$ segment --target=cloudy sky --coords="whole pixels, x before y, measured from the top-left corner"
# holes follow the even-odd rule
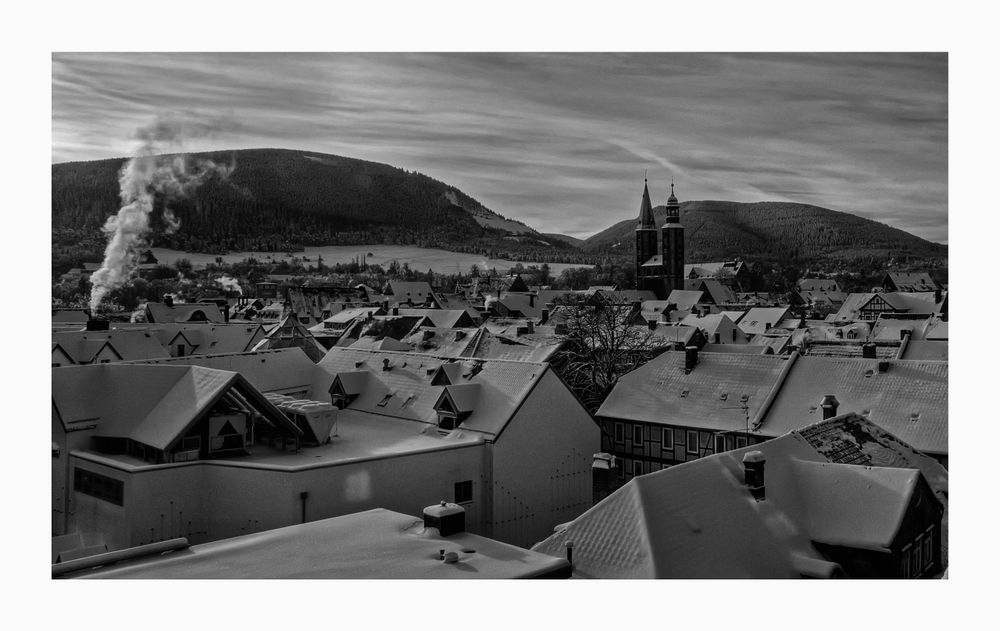
[[[57,162],[127,156],[136,147],[135,131],[163,115],[186,118],[197,133],[184,142],[187,150],[275,147],[311,150],[382,162],[423,173],[460,188],[496,212],[523,221],[544,232],[559,232],[583,238],[638,213],[643,174],[647,170],[654,204],[664,204],[673,176],[679,198],[743,201],[788,200],[863,215],[937,242],[947,242],[948,62],[945,54],[503,54],[100,54],[53,54],[52,62],[52,161]]]

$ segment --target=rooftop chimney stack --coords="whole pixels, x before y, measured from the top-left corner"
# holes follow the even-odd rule
[[[657,327],[657,321],[655,320],[648,320],[647,323],[648,329],[651,331],[655,331]]]
[[[939,288],[934,290],[934,300],[935,304],[937,304],[941,303],[942,299],[942,290]]]
[[[874,359],[877,357],[876,350],[876,344],[873,342],[867,342],[862,345],[862,354],[863,358],[868,359]]]
[[[766,460],[764,454],[760,451],[755,450],[745,453],[742,460],[744,466],[745,480],[745,484],[757,502],[765,500],[764,468]]]
[[[698,360],[698,347],[693,345],[685,347],[685,373],[690,373],[696,365]]]
[[[110,322],[107,320],[91,318],[87,320],[86,327],[86,331],[108,331],[110,327]]]
[[[164,304],[168,307],[173,307],[173,298],[172,294],[164,294],[163,299]]]
[[[391,366],[390,365],[390,361],[387,357],[382,360],[382,371],[386,371],[390,370]]]
[[[438,505],[430,506],[424,509],[423,514],[424,528],[437,528],[442,537],[447,537],[465,532],[465,509],[457,504],[441,501]]]
[[[832,418],[837,415],[837,411],[839,406],[839,402],[834,395],[825,395],[820,404],[823,411],[823,418],[824,420]]]

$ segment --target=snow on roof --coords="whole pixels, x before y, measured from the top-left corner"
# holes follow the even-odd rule
[[[430,285],[425,281],[403,282],[405,281],[390,281],[389,285],[393,298],[398,302],[404,302],[408,300],[422,302],[431,295],[433,291]]]
[[[676,289],[671,291],[667,299],[667,302],[675,304],[677,310],[684,311],[691,311],[698,303],[702,301],[703,293],[701,290],[682,290]]]
[[[105,331],[74,331],[54,332],[52,336],[53,345],[58,344],[75,363],[89,363],[107,343],[123,361],[170,356],[168,352],[156,337],[143,330],[113,329]]]
[[[312,383],[316,369],[314,364],[301,348],[290,348],[250,352],[203,355],[193,355],[181,357],[146,360],[137,363],[171,365],[194,365],[239,373],[255,388],[262,392],[301,390],[308,388]]]
[[[405,308],[400,307],[398,311],[399,315],[404,316],[425,316],[431,322],[434,327],[446,328],[465,327],[475,326],[476,322],[467,312],[465,309],[427,309]]]
[[[704,315],[690,314],[681,320],[681,325],[695,327],[704,330],[710,338],[717,332],[727,332],[736,327],[735,323],[722,313]]]
[[[815,550],[812,540],[881,549],[895,536],[920,474],[916,470],[834,463],[802,433],[794,432],[748,448],[713,455],[633,479],[547,539],[535,545],[532,550],[557,555],[569,540],[574,543],[574,575],[579,577],[614,578],[766,578],[836,575],[840,569]],[[766,500],[756,502],[744,483],[743,455],[752,450],[764,453]],[[849,418],[855,430],[872,425],[856,415],[846,415],[815,425],[828,437],[831,422],[837,425]]]
[[[913,292],[932,292],[939,288],[927,272],[889,272],[885,280],[889,280],[891,285],[898,291]]]
[[[128,438],[159,449],[165,449],[172,445],[194,421],[201,417],[225,391],[232,387],[239,387],[243,396],[261,403],[261,411],[269,415],[269,421],[285,427],[294,434],[300,431],[236,373],[194,366],[179,366],[114,363],[53,369],[53,402],[66,429],[81,421],[95,422],[97,436]]]
[[[474,383],[480,386],[474,410],[459,427],[496,436],[500,433],[538,382],[548,364],[487,359],[454,360],[426,354],[333,348],[318,365],[326,373],[313,383],[310,398],[319,399],[327,393],[335,375],[342,372],[366,370],[371,376],[362,393],[349,405],[348,409],[427,423],[437,424],[437,414],[433,407],[445,386],[430,383],[441,365],[457,367],[447,369],[450,385]],[[382,370],[386,360],[388,370]]]
[[[246,578],[377,579],[496,579],[529,578],[568,570],[569,563],[564,559],[532,551],[466,532],[444,538],[424,529],[418,518],[384,509],[373,510],[291,526],[193,546],[185,550],[121,563],[77,576],[85,578],[181,578],[204,579]],[[445,563],[437,558],[441,549],[459,554],[457,563]]]
[[[218,323],[224,322],[224,318],[217,305],[213,303],[175,303],[171,307],[164,303],[150,302],[146,306],[146,311],[149,322],[161,323],[176,322],[187,322],[193,317],[199,317],[198,311],[208,321]]]
[[[826,394],[837,396],[840,413],[856,412],[915,448],[926,453],[948,454],[948,364],[937,361],[890,360],[801,356],[793,366],[763,420],[760,430],[764,435],[777,436],[802,427],[803,421],[822,416],[818,404]],[[885,367],[884,373],[879,370],[880,364]]]
[[[637,420],[652,423],[721,430],[745,430],[746,418],[740,407],[745,396],[751,420],[755,417],[789,359],[772,355],[720,353],[698,353],[698,363],[690,373],[685,373],[685,352],[666,352],[622,377],[597,412],[598,417]]]
[[[764,333],[767,329],[775,326],[784,320],[788,318],[789,312],[787,307],[755,307],[748,310],[740,320],[738,326],[746,333],[750,335],[758,335]]]
[[[814,278],[804,278],[797,281],[797,289],[801,292],[840,292],[839,285],[835,279]]]
[[[948,361],[948,340],[913,340],[908,343],[901,358],[905,360],[925,360]]]

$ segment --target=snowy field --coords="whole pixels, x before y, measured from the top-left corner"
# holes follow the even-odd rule
[[[503,259],[490,259],[471,254],[408,246],[379,245],[306,247],[304,252],[289,253],[279,252],[238,252],[220,256],[227,263],[233,263],[251,257],[263,262],[289,260],[293,257],[304,259],[303,263],[306,267],[316,264],[317,257],[322,256],[323,265],[333,265],[337,263],[349,263],[357,257],[366,256],[368,264],[378,264],[386,268],[393,259],[401,264],[407,262],[412,270],[424,272],[430,269],[440,273],[468,273],[472,265],[477,265],[484,269],[495,269],[502,273],[514,266],[516,262]],[[152,252],[161,264],[171,264],[182,258],[187,258],[196,268],[215,262],[216,255],[185,252],[162,248],[152,248]],[[557,275],[567,268],[591,266],[580,264],[566,264],[550,263],[551,274]],[[524,266],[542,263],[522,262]]]

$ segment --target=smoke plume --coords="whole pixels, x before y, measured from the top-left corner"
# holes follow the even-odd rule
[[[214,174],[226,180],[232,171],[232,166],[217,164],[210,160],[193,160],[185,155],[158,155],[165,149],[178,149],[185,138],[209,135],[218,128],[213,122],[175,116],[171,117],[158,117],[154,123],[137,131],[136,136],[141,142],[135,156],[124,165],[119,174],[121,206],[117,214],[110,217],[102,228],[109,238],[101,268],[91,276],[90,312],[95,315],[101,302],[109,292],[124,285],[132,278],[140,252],[147,246],[146,237],[153,231],[169,234],[179,229],[180,223],[166,203],[188,197],[206,180]]]
[[[215,282],[228,291],[232,291],[237,293],[242,296],[243,294],[241,286],[237,280],[227,275],[223,275],[215,279]]]

